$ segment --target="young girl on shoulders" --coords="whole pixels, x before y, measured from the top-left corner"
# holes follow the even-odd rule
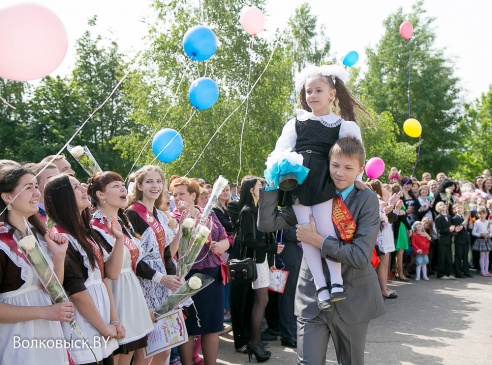
[[[356,111],[365,112],[362,106],[352,95],[345,84],[350,77],[342,67],[336,65],[308,66],[300,74],[296,81],[296,92],[298,92],[302,109],[297,109],[297,116],[287,122],[267,162],[267,167],[272,166],[276,159],[282,159],[286,154],[296,160],[302,160],[302,165],[309,169],[308,177],[293,190],[285,193],[283,205],[292,205],[299,224],[308,224],[310,214],[315,218],[320,235],[337,237],[332,219],[333,199],[338,195],[329,172],[330,167],[328,153],[335,142],[339,139],[352,134],[361,140],[361,131],[356,122]],[[316,286],[319,306],[321,310],[332,310],[331,301],[346,299],[341,272],[341,264],[326,259],[331,279],[331,286],[327,286],[319,250],[312,246],[303,243],[302,247]],[[365,189],[362,183],[356,183],[358,189]],[[269,175],[268,168],[264,175]]]

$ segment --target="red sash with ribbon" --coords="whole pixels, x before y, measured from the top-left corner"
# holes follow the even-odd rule
[[[27,258],[24,254],[20,249],[17,243],[14,239],[13,236],[7,233],[3,233],[1,234],[0,235],[0,241],[3,241],[15,254],[21,258],[30,266],[30,264]]]
[[[95,242],[90,239],[87,239],[87,241],[91,246],[96,258],[97,265],[101,273],[102,278],[104,278],[104,256],[101,248]],[[51,232],[63,234],[67,234],[71,235],[71,233],[59,226],[55,226],[49,231]]]
[[[340,238],[343,242],[347,244],[351,242],[357,227],[356,223],[352,216],[350,212],[339,195],[338,195],[333,199],[332,220],[338,231]],[[380,259],[377,255],[376,249],[374,249],[371,259],[371,264],[375,269],[379,264]]]
[[[164,229],[160,223],[148,209],[145,205],[139,202],[137,202],[133,204],[128,208],[134,210],[148,225],[154,232],[157,239],[158,244],[161,257],[164,262],[165,237]]]
[[[136,272],[136,266],[139,255],[139,249],[133,240],[127,236],[128,235],[123,234],[123,240],[124,244],[128,249],[130,252],[131,259],[132,263],[132,268],[133,272]],[[98,219],[92,219],[91,221],[91,225],[98,228],[103,231],[110,236],[114,238],[116,237],[109,231],[109,230],[106,226],[106,225],[101,223]]]
[[[333,200],[332,219],[333,222],[338,231],[341,240],[345,243],[349,243],[352,241],[357,225],[350,212],[344,203],[341,197],[337,195]]]

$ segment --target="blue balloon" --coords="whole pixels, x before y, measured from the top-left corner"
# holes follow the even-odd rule
[[[195,80],[194,80],[189,89],[188,96],[190,102],[192,106],[199,110],[205,110],[211,108],[217,101],[219,97],[219,89],[215,81],[210,78],[206,77],[201,77]]]
[[[359,59],[359,56],[357,52],[356,51],[352,51],[348,53],[347,54],[343,59],[343,64],[349,67],[350,67],[356,64]]]
[[[207,60],[214,55],[217,47],[217,39],[213,31],[207,26],[199,25],[191,28],[186,32],[183,38],[183,48],[188,57],[195,61],[203,61]]]
[[[183,149],[183,140],[180,134],[176,130],[169,128],[164,128],[155,134],[152,143],[152,151],[156,156],[158,160],[162,162],[167,163],[171,162],[177,159],[180,155]]]

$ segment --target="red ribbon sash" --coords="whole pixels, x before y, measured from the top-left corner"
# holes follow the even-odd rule
[[[24,254],[20,249],[17,243],[14,239],[13,236],[7,233],[3,233],[1,234],[0,235],[0,241],[1,241],[5,242],[8,247],[18,256],[21,258],[30,266],[30,264],[27,258]]]
[[[91,246],[96,257],[96,259],[97,265],[101,273],[102,278],[104,278],[104,256],[101,248],[95,242],[90,239],[87,239],[87,240]],[[56,233],[64,234],[68,234],[71,235],[71,233],[59,226],[55,226],[49,231]]]
[[[128,249],[130,252],[132,264],[132,269],[135,273],[136,272],[136,268],[137,260],[139,256],[139,249],[133,240],[127,236],[128,235],[123,234],[123,240],[124,244]],[[91,221],[91,225],[98,228],[102,230],[107,234],[114,238],[116,237],[110,232],[108,228],[97,219],[92,219]]]
[[[333,200],[332,216],[332,220],[334,224],[338,231],[341,240],[345,243],[350,243],[352,240],[357,227],[355,222],[350,212],[344,203],[340,196],[337,195]]]
[[[164,260],[165,238],[165,234],[164,229],[158,220],[154,216],[147,208],[144,204],[137,202],[133,204],[127,209],[131,209],[138,213],[141,218],[145,221],[154,232],[157,239],[158,244],[160,253],[162,260]]]

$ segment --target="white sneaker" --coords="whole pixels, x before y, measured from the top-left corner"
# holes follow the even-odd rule
[[[452,280],[455,280],[457,278],[455,276],[451,275],[450,274],[448,278]]]
[[[417,281],[420,281],[420,277],[415,277],[416,282]]]
[[[429,281],[428,280],[430,279],[426,276],[423,276],[423,280]]]
[[[450,277],[446,276],[442,276],[441,278],[440,276],[440,279],[445,280],[450,280]]]

